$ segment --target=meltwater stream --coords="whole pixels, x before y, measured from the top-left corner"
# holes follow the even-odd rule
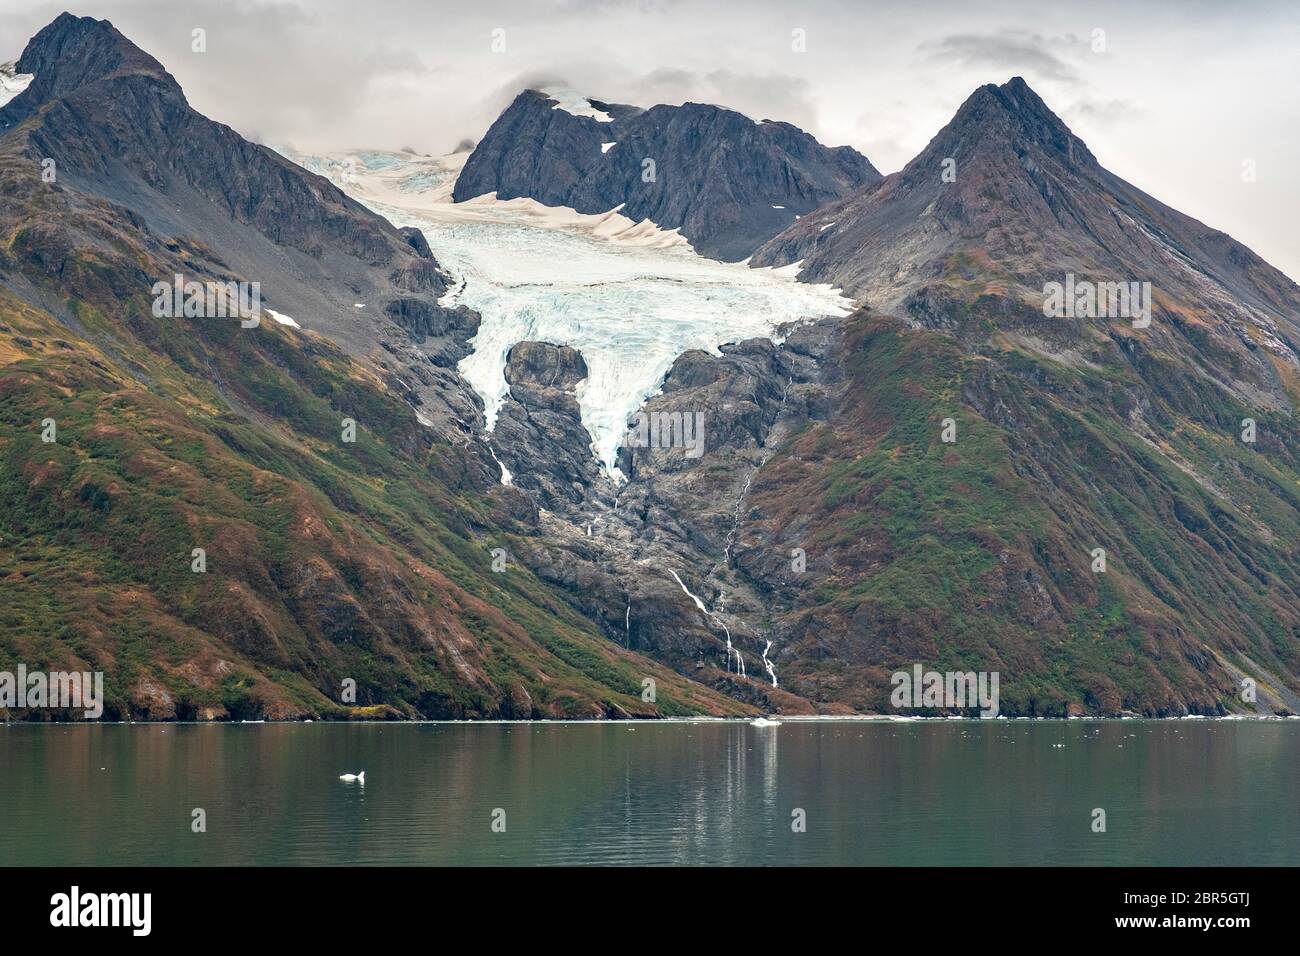
[[[1300,721],[802,721],[783,718],[779,726],[756,727],[744,722],[701,722],[168,725],[0,725],[0,865],[125,864],[187,865],[456,864],[1293,865],[1300,856]],[[207,833],[191,831],[193,809],[206,810]],[[1107,832],[1092,832],[1094,808],[1106,809]],[[795,810],[806,813],[806,833],[791,830]],[[504,810],[505,833],[492,832],[493,811]],[[337,779],[364,770],[365,784]]]
[[[730,630],[722,619],[717,615],[709,610],[700,598],[688,589],[675,570],[669,569],[669,573],[674,579],[682,590],[693,602],[707,619],[720,625],[725,635],[727,655],[727,670],[730,671],[732,654],[736,659],[736,672],[741,676],[746,676],[746,671],[744,659],[739,650],[733,647]],[[773,686],[777,685],[773,674]]]

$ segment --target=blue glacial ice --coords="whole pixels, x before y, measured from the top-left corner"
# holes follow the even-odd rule
[[[781,324],[849,312],[853,303],[831,287],[797,282],[798,264],[775,270],[714,261],[697,255],[684,238],[646,222],[634,223],[614,211],[595,217],[522,199],[499,201],[492,194],[459,204],[450,202],[450,190],[465,154],[441,158],[371,152],[331,158],[290,156],[335,180],[342,189],[397,225],[421,228],[438,262],[454,279],[443,305],[464,305],[480,313],[483,321],[460,370],[484,401],[487,430],[492,429],[508,388],[504,375],[506,354],[515,343],[529,339],[571,346],[581,351],[590,372],[577,391],[583,422],[592,438],[592,452],[617,481],[616,452],[625,439],[627,421],[659,388],[676,357],[693,348],[717,354],[720,345],[758,336],[775,338]]]

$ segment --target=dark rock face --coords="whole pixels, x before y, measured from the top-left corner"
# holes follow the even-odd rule
[[[452,198],[458,202],[495,191],[500,199],[528,197],[548,205],[566,205],[569,196],[601,159],[601,147],[613,125],[553,108],[557,104],[539,91],[525,89],[495,122],[471,154],[455,185]]]
[[[27,91],[6,107],[0,128],[11,127],[36,112],[43,103],[68,96],[84,86],[98,82],[109,76],[139,74],[149,76],[179,95],[179,86],[155,59],[133,45],[107,23],[100,24],[64,12],[33,38],[16,65],[16,72],[36,74]]]
[[[528,455],[511,463],[516,486],[543,489],[545,512],[536,535],[521,543],[520,558],[543,580],[564,590],[577,609],[600,624],[609,639],[669,664],[680,673],[755,706],[790,713],[812,713],[817,706],[784,687],[774,687],[763,656],[773,640],[770,659],[779,676],[782,625],[773,617],[768,585],[740,572],[735,560],[752,480],[785,440],[827,409],[817,367],[835,339],[836,321],[795,328],[783,347],[762,338],[724,346],[720,357],[692,351],[679,358],[666,377],[662,391],[644,406],[646,415],[698,416],[703,444],[697,457],[680,448],[633,447],[620,450],[620,465],[630,480],[619,488],[583,467],[576,480],[586,483],[586,494],[559,495],[545,489],[571,487],[575,474],[569,458],[578,446],[591,458],[575,405],[565,405],[568,428],[535,429],[527,441]],[[581,371],[577,356],[564,356],[555,347],[528,343],[523,355],[512,355],[511,400],[502,411],[495,441],[499,448],[524,447],[518,428],[505,424],[522,416],[509,412],[514,402],[542,404],[533,394],[537,386],[518,387],[522,379],[552,381],[567,388]],[[683,588],[702,599],[709,611],[703,613]],[[819,706],[834,713],[838,706],[830,701]]]
[[[477,332],[481,319],[478,314],[462,306],[450,310],[425,299],[401,298],[389,302],[383,313],[407,332],[415,344],[419,346],[430,362],[442,368],[452,368],[471,351],[468,342]]]
[[[414,227],[401,227],[398,232],[422,259],[434,260],[434,256],[422,231]],[[440,293],[446,290],[445,280],[439,285],[430,287],[430,291],[436,291]]]
[[[535,396],[533,403],[544,402],[546,396],[554,394],[571,394],[579,383],[588,376],[587,366],[579,351],[569,346],[555,346],[547,343],[521,342],[512,347],[507,356],[506,378],[516,395],[529,394]]]
[[[760,339],[725,347],[720,358],[693,351],[681,357],[667,376],[663,394],[646,405],[648,415],[699,414],[705,421],[706,454],[692,459],[677,449],[625,448],[621,460],[632,479],[618,487],[598,469],[571,390],[587,373],[580,356],[572,349],[534,342],[517,344],[509,358],[510,396],[499,416],[492,444],[512,472],[514,485],[529,492],[544,509],[535,534],[519,543],[519,556],[539,578],[563,590],[581,613],[599,624],[609,640],[669,664],[681,674],[755,706],[788,712],[812,712],[812,704],[773,686],[761,660],[770,632],[766,604],[745,579],[736,577],[728,556],[734,545],[748,482],[771,452],[764,444],[791,425],[784,412],[808,408],[802,400],[785,401],[808,383],[791,385],[792,378],[814,374],[814,361]],[[702,613],[682,585],[703,598],[711,613]],[[823,345],[833,331],[827,324],[813,337]]]
[[[466,310],[447,311],[437,304],[448,283],[419,230],[400,230],[355,202],[329,182],[191,109],[175,80],[156,60],[136,47],[108,22],[63,14],[29,41],[18,67],[37,76],[26,90],[0,110],[0,151],[39,167],[45,157],[56,161],[58,189],[74,203],[81,197],[115,204],[128,222],[162,241],[190,249],[190,271],[206,277],[260,282],[262,303],[293,318],[304,328],[327,335],[354,356],[400,363],[407,398],[441,434],[460,434],[456,419],[477,414],[472,390],[457,378],[428,373],[427,366],[451,367],[468,352],[465,342],[475,334],[479,318]],[[32,250],[32,265],[49,270],[49,249],[76,236],[46,235]],[[138,293],[162,277],[140,275],[122,295]],[[486,454],[482,472],[487,480],[494,468]],[[44,227],[59,234],[67,223]]]
[[[514,476],[514,484],[534,494],[541,505],[557,510],[582,502],[605,485],[591,448],[591,438],[582,423],[580,409],[574,394],[576,386],[588,376],[587,366],[579,352],[571,347],[528,341],[515,344],[508,353],[505,374],[511,394],[500,410],[492,440],[498,456]]]
[[[455,186],[454,197],[458,202],[493,191],[502,199],[529,197],[548,205],[566,205],[585,213],[601,213],[622,205],[622,213],[635,221],[648,219],[666,229],[679,229],[702,254],[730,261],[744,259],[761,243],[815,208],[881,178],[867,159],[849,147],[828,148],[790,124],[768,121],[756,123],[736,111],[690,102],[679,107],[660,105],[647,110],[601,103],[597,107],[612,116],[610,123],[568,113],[543,93],[528,89],[500,116],[471,155]]]

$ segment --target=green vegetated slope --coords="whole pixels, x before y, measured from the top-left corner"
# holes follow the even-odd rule
[[[862,709],[887,710],[891,672],[919,661],[936,668],[1000,672],[1003,713],[1033,715],[1134,711],[1160,715],[1254,710],[1241,699],[1241,677],[1254,678],[1266,710],[1293,707],[1300,684],[1300,447],[1290,409],[1261,414],[1119,325],[1100,338],[1088,361],[1072,365],[1014,346],[976,298],[957,336],[920,330],[866,311],[850,319],[840,353],[842,382],[830,422],[806,428],[754,481],[750,545],[806,548],[810,573],[788,576],[792,607],[785,619],[798,649],[782,671],[785,686],[814,700],[841,701]],[[1239,438],[1242,418],[1256,417],[1259,439],[1250,445]],[[977,349],[959,343],[974,328],[988,337]],[[942,442],[943,420],[955,420],[956,442]],[[1095,548],[1106,549],[1106,571],[1093,572]]]
[[[185,249],[159,250],[145,233],[115,227],[111,243],[85,241],[113,210],[50,191],[13,216],[23,190],[12,168],[0,171],[11,213],[0,241],[0,271],[43,285],[62,300],[63,322],[0,288],[0,667],[103,670],[111,716],[222,718],[400,715],[434,717],[604,716],[742,712],[744,708],[608,642],[517,565],[492,573],[490,548],[510,549],[512,517],[529,510],[473,487],[457,449],[432,443],[410,409],[368,370],[316,336],[270,324],[243,330],[236,319],[155,319],[144,279],[182,267]],[[356,707],[341,699],[346,678],[357,681]],[[356,442],[342,442],[343,418],[357,421]],[[206,551],[206,574],[192,571],[194,548]],[[657,702],[642,701],[644,679],[655,679]],[[57,442],[41,441],[46,418],[57,426]]]
[[[857,317],[841,348],[842,384],[830,422],[809,429],[754,484],[769,509],[790,511],[790,501],[817,501],[807,552],[819,573],[789,584],[799,660],[784,668],[792,691],[874,707],[887,700],[889,672],[914,662],[1000,672],[1004,711],[1032,714],[1253,710],[1241,680],[1256,680],[1260,711],[1300,710],[1300,441],[1294,412],[1300,399],[1300,286],[1231,237],[1180,213],[1103,168],[1089,149],[1020,77],[977,89],[920,154],[881,183],[804,217],[754,255],[760,265],[802,262],[802,278],[835,283],[881,314]],[[1073,280],[1135,287],[1150,307],[1143,323],[1113,306],[1049,317],[1047,289]],[[941,442],[942,419],[956,419],[957,442]],[[1094,574],[1092,551],[1106,550],[1106,572]],[[788,526],[769,519],[763,535],[780,536]],[[1257,425],[1254,443],[1241,440],[1246,418]]]

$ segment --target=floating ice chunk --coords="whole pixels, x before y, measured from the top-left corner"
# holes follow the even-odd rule
[[[613,147],[618,144],[615,140],[614,142],[601,143],[601,150],[602,154],[606,153]]]

